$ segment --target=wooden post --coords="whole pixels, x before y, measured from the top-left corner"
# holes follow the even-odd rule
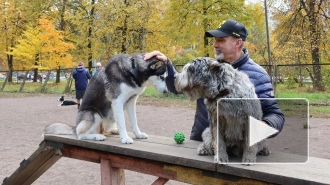
[[[23,81],[19,90],[19,92],[22,92],[23,88],[24,88],[25,82],[27,79],[27,77],[29,70],[27,70],[24,76]]]
[[[110,160],[100,158],[101,172],[101,184],[104,185],[124,185],[125,183],[125,177],[124,170],[119,168],[113,167],[112,168]]]
[[[12,69],[10,69],[7,73],[5,80],[2,86],[1,91],[2,92],[8,80],[9,76],[9,74],[12,74],[11,71],[12,73]]]
[[[70,92],[72,81],[72,74],[75,68],[72,68],[71,72],[68,79],[67,80],[67,84],[64,92]]]
[[[46,78],[40,92],[44,92],[45,90],[45,88],[48,82],[50,76],[51,70],[52,69],[50,69],[47,74],[46,77]]]

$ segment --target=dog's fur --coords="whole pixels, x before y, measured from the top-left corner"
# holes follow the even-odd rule
[[[262,116],[261,104],[256,95],[254,86],[246,74],[235,69],[230,64],[224,63],[220,63],[214,59],[205,57],[195,58],[191,63],[186,64],[180,74],[176,74],[175,86],[177,90],[182,92],[188,96],[191,101],[200,97],[204,97],[206,106],[209,114],[210,127],[205,130],[202,135],[203,143],[201,143],[197,150],[199,155],[211,155],[215,154],[214,162],[223,163],[229,163],[227,151],[242,156],[242,163],[250,165],[256,162],[256,154],[264,147],[264,140],[250,147],[249,146],[249,115],[257,119],[261,120]],[[238,98],[234,101],[225,100],[227,99],[220,100],[222,98]],[[265,147],[265,155],[270,154]]]
[[[76,118],[76,127],[74,131],[79,139],[84,140],[104,140],[108,134],[119,134],[122,143],[129,144],[134,142],[127,134],[124,115],[124,109],[127,109],[128,116],[136,138],[142,139],[146,139],[148,135],[140,131],[137,123],[136,114],[136,101],[139,95],[144,91],[147,86],[152,85],[156,88],[158,92],[167,93],[166,85],[164,79],[166,74],[166,64],[154,57],[144,62],[143,58],[144,54],[136,54],[132,56],[125,54],[120,54],[112,57],[106,66],[99,71],[90,81],[87,88]],[[64,124],[57,123],[49,125],[45,128],[44,133],[57,134],[72,134],[73,132],[71,127]]]
[[[68,100],[64,99],[64,96],[62,96],[57,100],[61,102],[58,106],[63,106],[76,105],[77,103],[76,102],[72,100]]]

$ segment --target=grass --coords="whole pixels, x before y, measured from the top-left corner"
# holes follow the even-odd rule
[[[276,97],[279,98],[304,98],[308,101],[309,105],[309,113],[310,117],[319,117],[330,118],[330,93],[329,91],[321,92],[315,91],[309,87],[297,87],[293,89],[288,89],[285,85],[281,84],[277,86],[276,91]],[[302,112],[296,111],[295,110],[295,114],[298,114]]]
[[[330,92],[316,92],[308,87],[299,87],[292,89],[288,89],[284,84],[279,84],[276,88],[276,98],[306,98],[309,103],[309,115],[312,117],[317,117],[330,118]],[[176,95],[172,93],[162,94],[158,93],[153,87],[147,87],[145,91],[138,100],[138,104],[150,105],[163,106],[175,106],[184,107],[195,108],[195,101],[189,101],[184,94]],[[279,102],[281,109],[285,110],[286,114],[295,115],[304,115],[308,113],[307,109],[300,110],[302,106],[295,106],[294,104]],[[55,94],[63,94],[67,83],[63,82],[57,84],[53,82],[47,83],[44,93]],[[29,82],[25,84],[22,92],[35,94],[36,93],[40,93],[43,83],[33,83]],[[6,83],[4,90],[9,97],[12,92],[14,97],[21,87],[21,83],[16,82]],[[299,102],[298,100],[298,104],[304,104],[305,101]],[[0,93],[0,96],[5,96],[4,93]],[[0,82],[0,89],[2,86],[2,82]]]
[[[66,82],[56,83],[52,81],[49,81],[47,84],[45,89],[43,93],[56,93],[58,94],[63,93],[67,84]],[[44,83],[36,82],[26,82],[23,87],[22,92],[31,93],[40,93]],[[5,87],[3,91],[6,92],[19,92],[21,87],[22,82],[7,82]],[[2,86],[3,82],[0,82],[0,89]]]

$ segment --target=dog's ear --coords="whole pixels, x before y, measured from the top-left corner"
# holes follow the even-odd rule
[[[194,65],[189,65],[187,71],[188,73],[193,74],[194,74],[196,69],[195,69]]]
[[[148,66],[149,69],[152,69],[152,71],[156,71],[154,73],[154,75],[158,75],[156,76],[164,74],[166,71],[166,66],[164,62],[157,59],[154,60],[156,61],[151,62]]]
[[[152,69],[157,69],[163,65],[163,62],[158,60],[158,61],[150,63],[149,68]]]
[[[221,65],[217,60],[210,58],[209,61],[210,69],[213,70],[217,70],[222,67],[221,66]]]
[[[229,65],[230,64],[222,63],[221,63],[214,59],[210,59],[209,63],[210,67],[210,71],[214,74],[219,75],[217,74],[221,74],[223,73],[225,68],[226,68],[225,65]]]

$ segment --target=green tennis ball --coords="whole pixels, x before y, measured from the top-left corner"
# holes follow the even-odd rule
[[[182,144],[185,139],[185,137],[183,133],[181,132],[176,132],[174,135],[174,140],[175,140],[177,144]]]

